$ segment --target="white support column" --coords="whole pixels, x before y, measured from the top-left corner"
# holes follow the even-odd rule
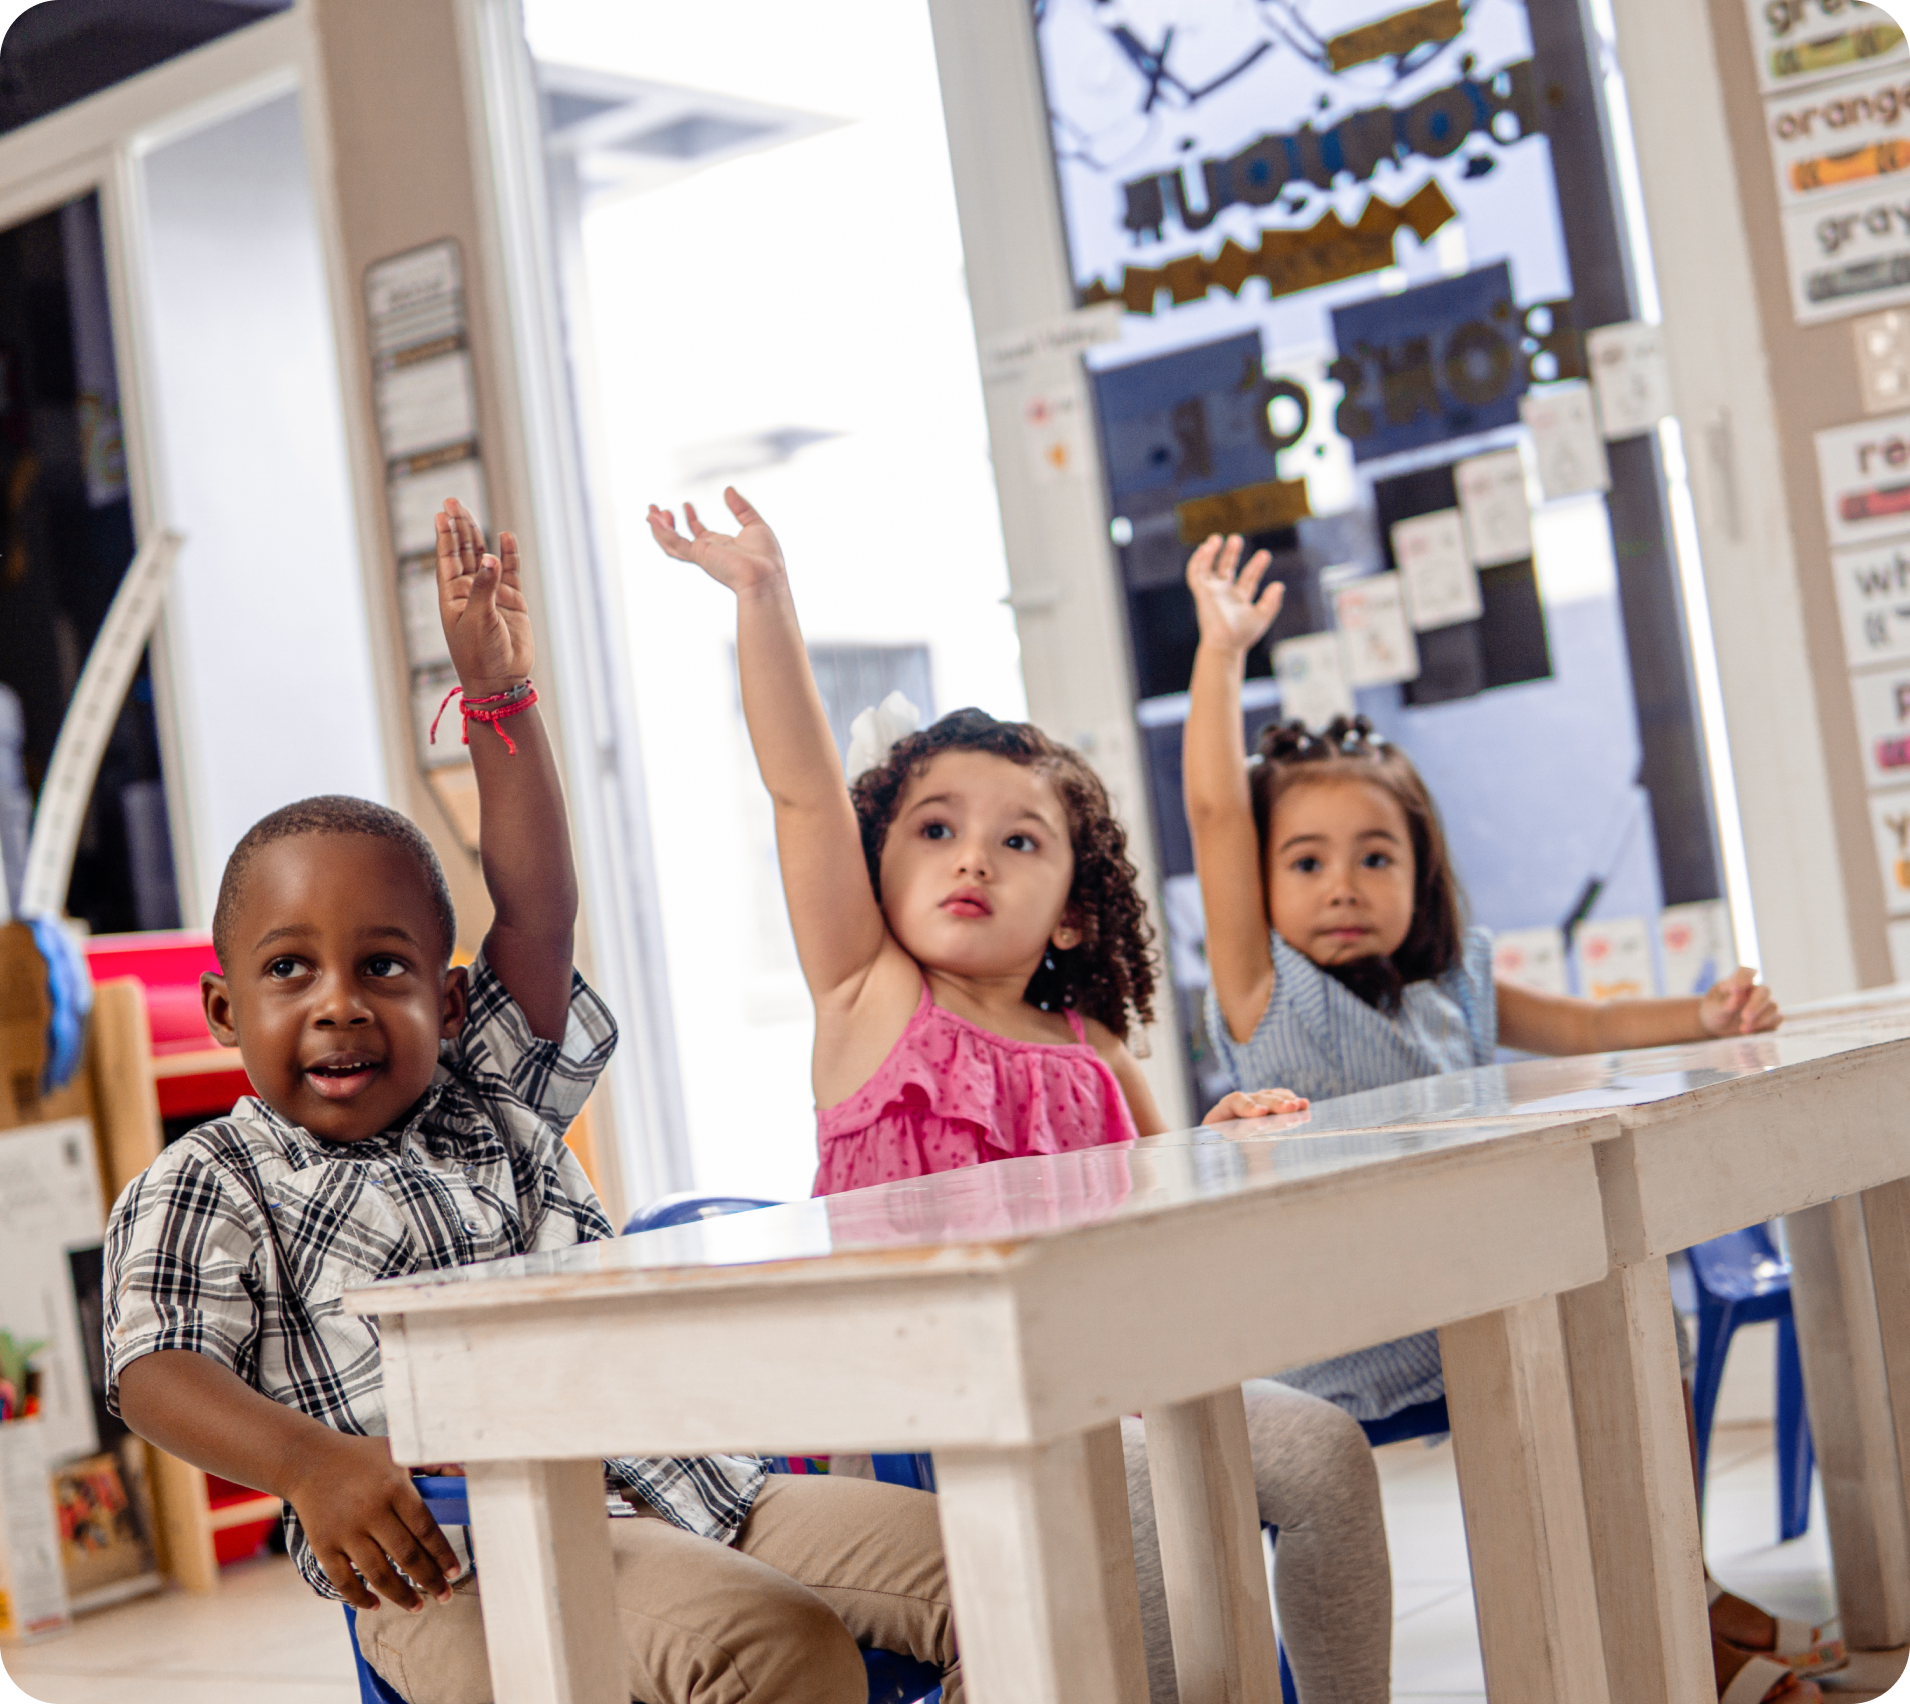
[[[1050,482],[1038,482],[1024,446],[1019,381],[1004,378],[986,385],[986,402],[1006,551],[1031,717],[1056,737],[1082,750],[1110,789],[1146,890],[1158,895],[1158,866],[1133,697],[1121,583],[1097,464]],[[930,6],[976,335],[981,344],[1070,312],[1074,299],[1032,20],[1026,0],[931,0]],[[1190,1125],[1194,1116],[1180,1063],[1172,986],[1165,978],[1156,993],[1158,1047],[1141,1063],[1170,1128]]]

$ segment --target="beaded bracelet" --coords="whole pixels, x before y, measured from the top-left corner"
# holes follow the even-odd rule
[[[528,709],[539,700],[531,680],[527,680],[496,695],[474,700],[462,696],[462,688],[454,686],[441,703],[430,729],[430,743],[435,744],[439,722],[453,697],[460,697],[461,733],[462,743],[469,745],[468,724],[472,719],[492,725],[504,743],[510,755],[516,755],[517,748],[501,724],[507,718]]]

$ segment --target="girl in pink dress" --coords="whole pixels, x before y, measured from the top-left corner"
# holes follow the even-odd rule
[[[725,498],[741,529],[735,537],[709,531],[686,505],[687,538],[667,510],[650,509],[652,532],[667,554],[696,564],[738,598],[737,658],[744,710],[763,780],[773,799],[781,871],[798,953],[817,1013],[812,1075],[818,1111],[817,1195],[1019,1155],[1077,1150],[1162,1130],[1162,1122],[1125,1039],[1132,1024],[1150,1022],[1155,971],[1145,907],[1104,787],[1082,759],[1035,728],[964,709],[898,741],[848,788],[810,668],[776,538],[757,513],[732,489]]]

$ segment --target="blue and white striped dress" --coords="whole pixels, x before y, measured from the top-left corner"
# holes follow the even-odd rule
[[[1237,1088],[1250,1090],[1281,1086],[1317,1101],[1492,1062],[1498,1041],[1490,932],[1476,927],[1465,932],[1460,963],[1437,979],[1406,985],[1398,1013],[1389,1016],[1366,1003],[1273,932],[1274,992],[1253,1036],[1243,1044],[1232,1040],[1211,987],[1206,1000],[1207,1029],[1219,1061]],[[1427,1332],[1278,1374],[1278,1381],[1332,1401],[1360,1420],[1377,1420],[1444,1393],[1436,1334]]]

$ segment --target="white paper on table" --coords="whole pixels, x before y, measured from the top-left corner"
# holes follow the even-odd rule
[[[1565,938],[1563,932],[1554,926],[1496,932],[1493,937],[1493,972],[1495,980],[1544,993],[1562,996],[1569,994]]]
[[[1512,448],[1458,461],[1454,470],[1460,514],[1463,518],[1471,560],[1476,567],[1498,566],[1533,557],[1534,547],[1524,459],[1519,450]]]
[[[1737,965],[1728,906],[1722,899],[1668,906],[1659,914],[1658,927],[1664,993],[1668,996],[1699,995]]]
[[[1521,397],[1521,415],[1530,433],[1544,497],[1549,501],[1595,491],[1604,491],[1610,488],[1609,464],[1595,418],[1591,388],[1586,382],[1575,380],[1543,387]]]
[[[1840,550],[1831,552],[1832,570],[1842,623],[1847,662],[1852,667],[1910,659],[1910,544],[1897,542],[1856,550]]]
[[[1330,631],[1305,635],[1278,642],[1273,648],[1273,664],[1281,695],[1281,713],[1283,720],[1299,720],[1315,732],[1329,725],[1336,716],[1351,718],[1356,710],[1343,663],[1341,635]]]
[[[1910,412],[1825,430],[1815,433],[1821,488],[1830,543],[1840,546],[1863,544],[1910,531]]]
[[[378,372],[373,385],[382,446],[386,459],[394,460],[468,441],[476,437],[477,417],[470,353],[459,349],[428,359]]]
[[[1335,618],[1343,641],[1342,657],[1348,683],[1352,688],[1399,683],[1416,678],[1420,671],[1419,655],[1407,614],[1399,574],[1385,573],[1357,580],[1334,593]]]
[[[1425,631],[1477,619],[1484,613],[1479,580],[1468,553],[1466,537],[1459,510],[1451,509],[1413,516],[1395,523],[1391,530],[1394,558],[1398,567],[1413,629]]]
[[[1868,801],[1879,871],[1888,914],[1895,916],[1910,915],[1910,790],[1871,794]]]
[[[1609,441],[1648,432],[1673,412],[1669,377],[1661,329],[1639,320],[1595,328],[1587,333],[1586,342],[1603,434]]]
[[[1901,667],[1850,676],[1866,785],[1873,788],[1910,782],[1910,669]]]
[[[1048,485],[1086,474],[1092,463],[1086,386],[1078,359],[1039,361],[1029,369],[1019,394],[1024,448],[1037,483]]]
[[[1595,1001],[1652,996],[1657,990],[1651,955],[1651,928],[1643,917],[1581,922],[1572,937],[1579,962],[1581,993]]]
[[[468,458],[415,473],[401,472],[388,479],[387,490],[395,555],[403,557],[436,552],[435,515],[447,498],[456,498],[483,527],[488,510],[483,469],[477,458]]]

